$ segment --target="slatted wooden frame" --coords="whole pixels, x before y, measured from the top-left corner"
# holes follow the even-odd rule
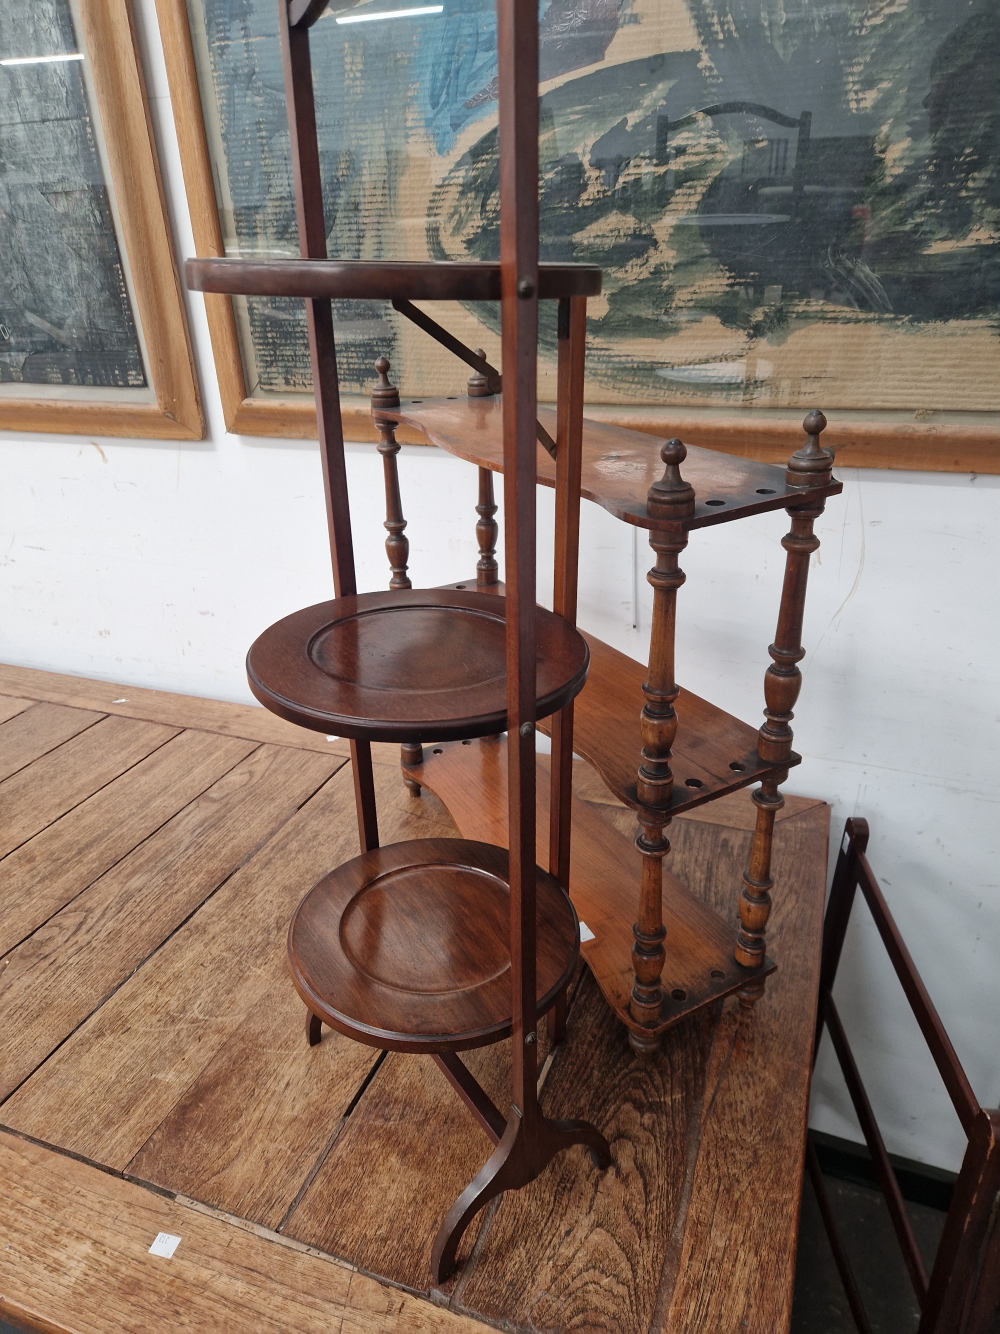
[[[870,831],[866,819],[851,818],[846,823],[825,918],[815,1050],[817,1054],[824,1027],[828,1031],[873,1162],[876,1180],[883,1193],[921,1313],[918,1334],[991,1334],[1000,1304],[1000,1110],[982,1109],[903,940],[866,857]],[[900,1189],[843,1027],[832,994],[853,903],[859,887],[969,1141],[933,1268],[928,1277],[905,1207]],[[836,1225],[814,1147],[807,1148],[807,1167],[856,1326],[861,1334],[872,1334],[857,1283]]]

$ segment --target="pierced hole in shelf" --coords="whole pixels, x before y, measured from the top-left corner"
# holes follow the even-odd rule
[[[462,590],[466,589],[467,585],[463,583],[455,585],[455,590]]]
[[[713,969],[711,972],[711,977],[715,979],[722,979],[726,976],[723,971],[718,969]]]
[[[696,789],[702,788],[704,785],[702,781],[695,778],[689,778],[685,781],[685,785],[691,788]]]
[[[432,754],[439,755],[443,753],[442,748],[438,747],[433,749]]]
[[[420,404],[424,401],[422,400],[411,400],[411,404]]]
[[[447,401],[455,401],[457,400],[459,396],[447,396]]]
[[[676,1001],[683,1001],[687,999],[687,993],[683,989],[677,988],[671,991],[672,998]]]
[[[758,488],[755,494],[766,495],[776,494],[776,490],[769,488]]]
[[[721,499],[712,499],[705,502],[707,506],[717,507],[725,505],[726,501]]]
[[[464,746],[468,746],[472,744],[470,739],[465,739],[461,742]]]
[[[732,761],[729,766],[730,769],[735,772],[743,772],[747,769],[744,763],[737,761]]]

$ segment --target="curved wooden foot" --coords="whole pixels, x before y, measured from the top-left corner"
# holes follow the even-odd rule
[[[504,1134],[489,1160],[453,1205],[436,1236],[432,1252],[431,1269],[434,1282],[439,1285],[453,1274],[459,1243],[475,1215],[491,1200],[509,1189],[517,1189],[535,1179],[556,1153],[577,1143],[588,1148],[592,1161],[601,1169],[609,1167],[612,1161],[609,1144],[599,1130],[588,1122],[575,1120],[552,1121],[540,1116],[531,1144],[518,1109],[512,1107]]]
[[[309,1046],[316,1046],[321,1042],[322,1030],[322,1021],[310,1011],[306,1011],[306,1035]]]

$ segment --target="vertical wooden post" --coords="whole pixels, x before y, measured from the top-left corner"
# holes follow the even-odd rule
[[[792,527],[781,543],[787,554],[775,642],[768,647],[772,662],[765,675],[765,721],[758,734],[758,755],[767,763],[780,764],[790,758],[793,736],[790,724],[802,681],[798,663],[805,656],[801,638],[810,557],[820,544],[812,529],[815,521],[822,513],[826,502],[823,498],[788,507]],[[734,957],[742,967],[757,969],[765,960],[765,930],[771,909],[771,849],[775,816],[785,802],[778,789],[787,776],[787,768],[761,783],[752,798],[757,809],[755,830],[739,903],[740,923]],[[803,421],[808,442],[790,458],[785,478],[788,486],[810,488],[829,482],[833,461],[832,451],[820,447],[819,438],[827,423],[824,414],[813,410]],[[742,1007],[751,1009],[764,991],[764,979],[751,980],[738,992]]]
[[[639,719],[643,744],[637,782],[640,830],[636,843],[643,856],[638,917],[633,927],[634,942],[632,952],[634,979],[630,1007],[631,1016],[646,1028],[653,1029],[660,1023],[663,996],[661,978],[665,957],[664,941],[666,933],[662,918],[662,860],[671,847],[666,836],[674,780],[669,761],[678,723],[674,705],[680,691],[675,679],[676,594],[686,578],[677,561],[688,540],[682,521],[694,512],[694,489],[681,478],[679,468],[687,453],[681,441],[673,438],[661,447],[665,476],[651,487],[646,501],[649,515],[664,522],[651,530],[649,540],[657,561],[646,577],[654,590],[649,669],[643,688],[646,700]],[[659,1049],[658,1034],[629,1031],[629,1042],[634,1050],[649,1057]]]
[[[409,549],[409,543],[405,535],[406,522],[402,510],[398,478],[397,459],[400,447],[395,438],[393,425],[376,420],[376,424],[380,439],[377,448],[383,460],[386,518],[384,526],[388,533],[385,546],[391,572],[389,588],[394,590],[411,588],[412,584],[407,574]],[[400,404],[398,389],[389,382],[388,374],[391,363],[382,355],[375,361],[375,368],[379,375],[379,381],[371,393],[371,410],[398,408]]]
[[[536,626],[535,578],[538,244],[538,0],[497,0],[501,225],[500,229],[504,404],[503,413],[507,680],[512,1099],[506,1129],[492,1156],[454,1204],[437,1235],[432,1254],[432,1273],[439,1284],[454,1268],[458,1242],[475,1213],[500,1193],[534,1180],[554,1154],[574,1143],[586,1144],[600,1167],[611,1162],[609,1144],[595,1127],[583,1121],[549,1121],[541,1112],[537,1095],[536,878],[535,822]],[[557,1012],[553,1026],[559,1031],[561,1017]]]
[[[586,298],[568,298],[559,302],[558,327],[556,495],[553,601],[554,612],[575,626],[577,613],[580,508],[586,327]],[[549,870],[568,893],[570,872],[573,736],[573,702],[552,718],[549,853]]]
[[[535,1138],[538,1116],[537,1097],[535,881],[536,519],[536,435],[538,288],[538,32],[537,0],[499,0],[497,11],[500,171],[500,237],[503,403],[504,491],[507,627],[508,772],[508,819],[510,864],[513,1104],[521,1119],[522,1134],[530,1141]]]
[[[335,595],[339,597],[357,593],[331,302],[328,298],[305,300],[306,317],[331,551]],[[326,232],[316,128],[308,26],[319,16],[315,6],[304,11],[300,26],[291,26],[285,0],[280,3],[280,32],[301,257],[320,260],[327,257]],[[378,828],[370,743],[350,741],[360,844],[363,851],[378,847]]]

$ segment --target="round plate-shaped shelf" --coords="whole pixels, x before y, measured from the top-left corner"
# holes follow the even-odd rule
[[[458,839],[412,840],[367,852],[332,871],[305,896],[291,921],[287,953],[295,986],[310,1011],[333,1028],[361,1042],[384,1049],[413,1052],[461,1051],[499,1041],[511,1031],[508,852],[494,845]],[[568,983],[579,952],[579,927],[571,902],[552,875],[537,868],[537,993],[539,1014],[545,1012]]]
[[[506,729],[505,597],[455,589],[408,590],[351,595],[303,609],[270,626],[252,645],[247,660],[248,681],[258,701],[294,724],[358,740],[414,742],[471,738],[501,732]],[[565,620],[541,608],[537,609],[537,716],[544,717],[564,707],[583,687],[589,665],[589,652],[582,636]]]

